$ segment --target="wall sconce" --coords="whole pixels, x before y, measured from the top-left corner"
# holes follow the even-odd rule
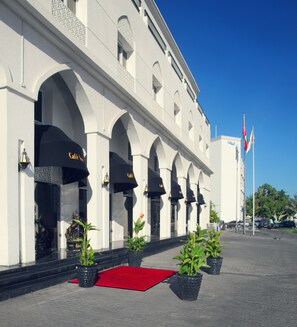
[[[102,187],[105,186],[107,186],[109,183],[109,177],[108,173],[106,173],[102,183]]]
[[[145,195],[148,194],[148,186],[146,183],[143,194]]]
[[[25,170],[30,163],[30,160],[24,147],[23,150],[21,154],[21,157],[19,163],[19,171],[22,170],[22,171]]]

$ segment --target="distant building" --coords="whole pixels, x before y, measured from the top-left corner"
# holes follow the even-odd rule
[[[1,0],[0,5],[0,210],[0,265],[10,266],[15,264],[34,262],[43,251],[58,251],[67,249],[66,232],[76,212],[100,230],[91,234],[91,245],[97,250],[124,245],[125,238],[132,233],[132,223],[142,212],[146,223],[144,232],[148,240],[170,238],[195,229],[198,220],[203,228],[209,221],[210,179],[211,174],[209,153],[210,141],[210,124],[197,99],[200,90],[171,33],[153,0],[88,1],[74,0]],[[24,149],[30,162],[26,169],[18,164],[25,157]],[[202,195],[205,201],[198,203]]]
[[[210,148],[211,156],[211,168],[214,172],[211,176],[211,200],[220,219],[226,222],[234,220],[243,220],[243,215],[242,211],[243,205],[244,183],[244,176],[243,161],[241,157],[241,138],[226,136],[220,136],[211,139],[211,144]]]

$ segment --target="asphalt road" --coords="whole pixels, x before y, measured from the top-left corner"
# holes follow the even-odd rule
[[[286,237],[286,233],[279,234],[275,231],[269,231],[257,232],[255,236],[238,234],[234,232],[225,231],[222,236],[224,262],[220,276],[209,275],[203,271],[203,279],[198,300],[193,302],[179,300],[175,276],[163,282],[144,292],[98,287],[87,289],[80,288],[75,284],[65,283],[15,298],[0,302],[0,327],[7,327],[69,327],[83,326],[128,327],[140,326],[145,327],[177,326],[184,327],[188,326],[211,327],[272,327],[276,326],[289,327],[297,327],[297,238]],[[142,266],[176,269],[176,261],[171,258],[178,253],[179,248],[175,248],[149,257],[144,258]]]

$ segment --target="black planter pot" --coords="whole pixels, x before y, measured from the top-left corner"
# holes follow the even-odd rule
[[[86,288],[87,287],[93,287],[97,280],[98,269],[97,264],[95,265],[85,266],[79,265],[76,267],[78,282],[79,282],[79,286],[82,287]]]
[[[208,265],[211,267],[207,269],[208,273],[214,275],[219,275],[222,266],[223,258],[221,257],[215,258],[211,257],[208,257],[207,260],[207,265]]]
[[[183,274],[184,275],[177,274],[177,278],[179,290],[179,296],[181,300],[193,301],[197,300],[202,280],[203,275],[201,273],[197,273],[195,276],[191,276]]]
[[[129,266],[136,266],[140,267],[141,265],[142,260],[143,256],[143,251],[128,251],[128,262]]]

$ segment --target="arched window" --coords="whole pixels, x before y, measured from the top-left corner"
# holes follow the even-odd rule
[[[188,128],[189,136],[191,140],[194,140],[194,135],[193,120],[193,115],[191,110],[189,114]]]
[[[154,100],[160,105],[162,106],[163,104],[163,96],[162,81],[162,77],[160,67],[158,62],[156,62],[153,66],[152,86],[152,91]]]
[[[177,125],[181,127],[181,113],[180,98],[179,93],[177,90],[174,95],[174,118]]]
[[[130,74],[133,74],[133,66],[132,62],[134,49],[134,40],[130,24],[127,17],[123,15],[118,21],[118,39],[117,54],[117,58],[119,62],[126,70],[130,72]]]

